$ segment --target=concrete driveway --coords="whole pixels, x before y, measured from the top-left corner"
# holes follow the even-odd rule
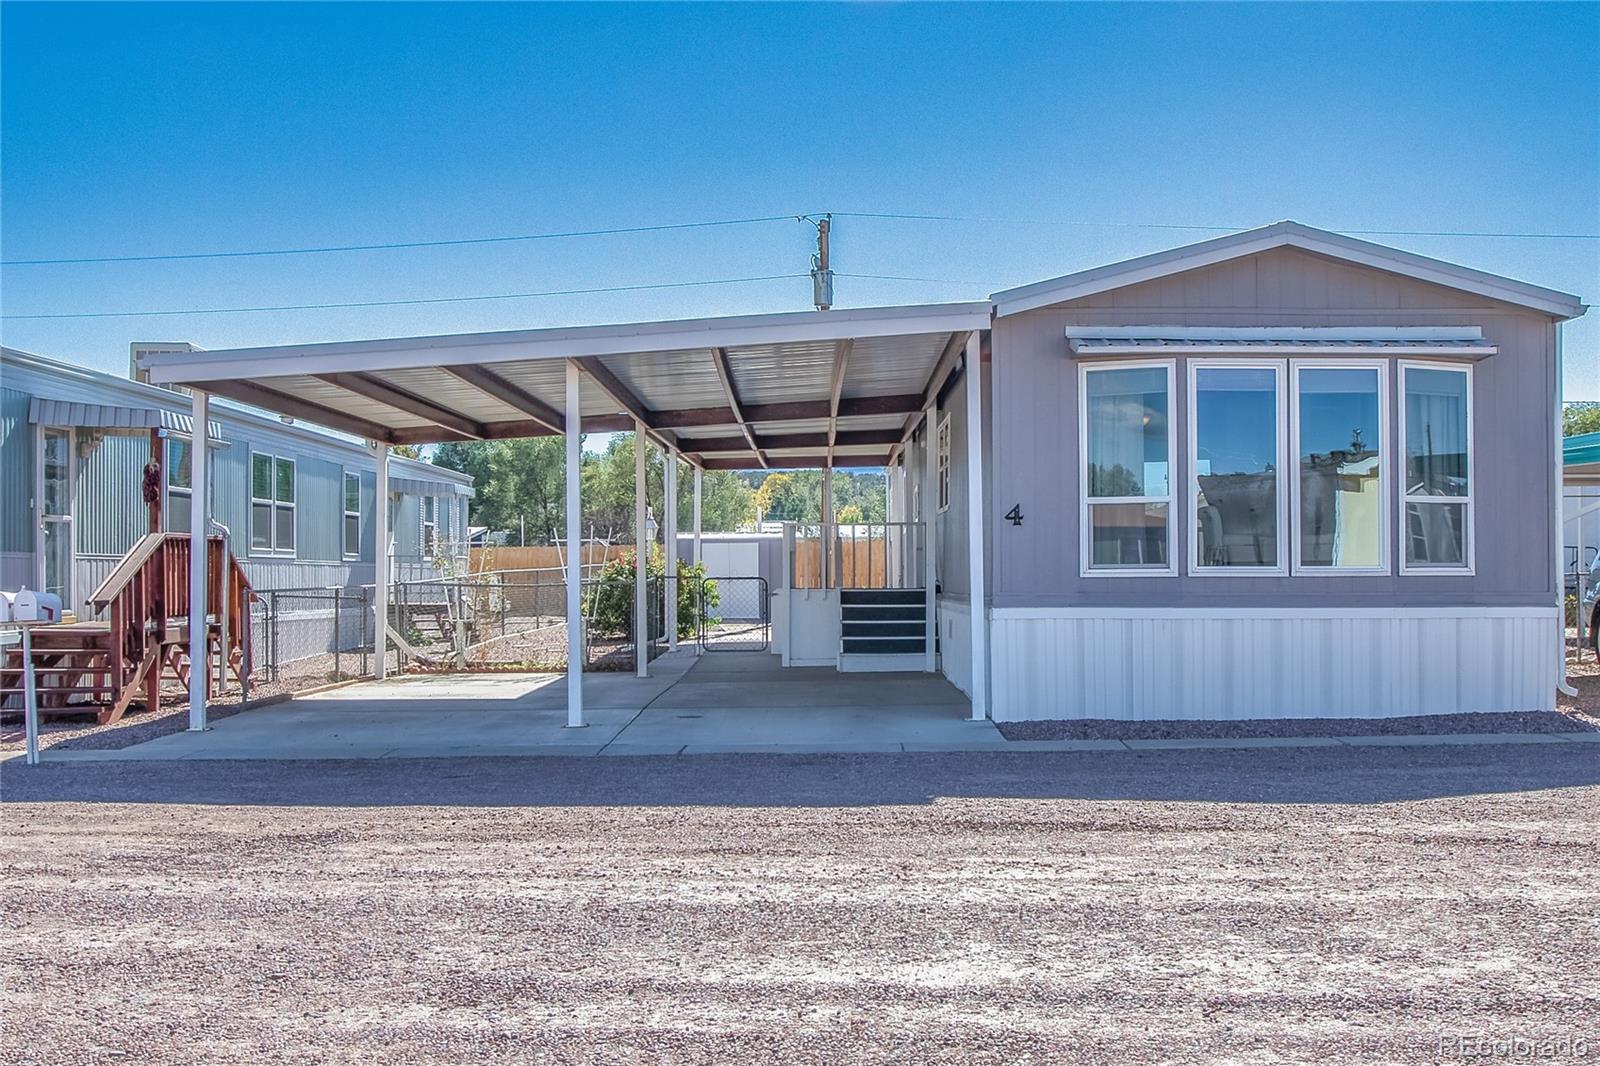
[[[57,757],[101,759],[318,759],[498,755],[643,755],[727,752],[885,752],[1001,748],[1007,744],[991,722],[971,722],[968,699],[940,676],[920,673],[842,674],[827,668],[781,668],[775,655],[757,652],[713,652],[700,656],[684,648],[653,661],[649,679],[609,672],[585,677],[586,728],[567,729],[565,676],[550,674],[416,676],[355,685],[225,718],[204,734],[176,733],[116,751],[60,752]]]

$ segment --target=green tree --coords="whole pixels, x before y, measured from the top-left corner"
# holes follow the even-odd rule
[[[1567,402],[1563,408],[1563,436],[1573,436],[1595,432],[1600,432],[1600,402],[1585,401]]]
[[[861,506],[852,502],[839,509],[836,514],[836,523],[849,525],[854,524],[860,524],[866,521]]]
[[[808,521],[808,511],[806,495],[800,483],[794,474],[784,472],[769,474],[755,491],[755,505],[761,519],[765,521]]]

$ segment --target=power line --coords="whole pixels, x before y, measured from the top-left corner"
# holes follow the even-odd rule
[[[0,315],[1,320],[81,319],[168,316],[362,308],[397,306],[443,304],[670,289],[704,286],[739,284],[810,277],[807,273],[784,274],[679,282],[613,286],[521,293],[490,294],[468,296],[270,306],[112,312]]]
[[[536,241],[609,235],[623,235],[742,225],[795,220],[795,214],[756,217],[526,234],[403,242],[169,254],[0,260],[0,266],[24,266],[145,262],[298,255],[366,251],[378,251]]]
[[[990,224],[1123,228],[1228,232],[1239,232],[1256,227],[1240,225],[1150,223],[1134,222],[992,217],[907,213],[835,211],[835,217],[916,221],[945,221]],[[1504,231],[1361,229],[1334,228],[1336,232],[1352,235],[1370,236],[1425,236],[1538,239],[1600,240],[1600,234]]]

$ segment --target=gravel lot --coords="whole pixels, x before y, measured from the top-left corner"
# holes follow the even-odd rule
[[[7,1004],[0,1059],[11,1062],[1064,1061],[1436,1061],[1439,1034],[1583,1038],[1600,1053],[1600,745],[1471,748],[639,759],[277,763],[87,763],[0,767],[8,828],[0,852]]]

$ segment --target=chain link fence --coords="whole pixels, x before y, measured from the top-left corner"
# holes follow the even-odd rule
[[[464,576],[399,581],[390,587],[388,672],[502,671],[557,672],[567,669],[564,569],[494,571]],[[374,587],[257,589],[252,604],[253,696],[302,691],[338,681],[373,677],[376,673]],[[585,579],[581,599],[585,620],[585,669],[597,671],[622,671],[634,669],[633,585],[631,573]],[[651,658],[667,650],[666,603],[670,579],[657,577],[646,582]],[[700,582],[684,582],[679,609],[679,635],[687,643],[701,630]]]

